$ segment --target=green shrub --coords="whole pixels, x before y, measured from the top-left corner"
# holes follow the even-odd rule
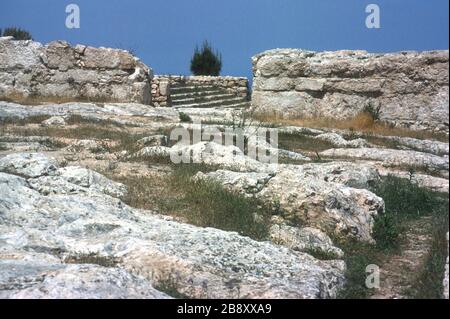
[[[191,117],[187,114],[182,112],[179,113],[179,118],[181,122],[187,123],[191,123],[192,121]]]
[[[11,27],[4,29],[3,34],[0,29],[0,35],[6,37],[6,36],[10,36],[14,37],[15,40],[32,40],[32,38],[31,34],[27,31],[20,28],[12,27]]]
[[[398,247],[401,231],[401,227],[399,226],[398,217],[395,215],[387,214],[383,214],[375,219],[375,223],[373,229],[373,236],[376,241],[378,248],[385,250],[393,249]]]
[[[363,112],[369,114],[372,118],[375,122],[376,121],[380,120],[381,110],[381,105],[375,106],[374,106],[372,102],[369,102],[369,104],[365,106]]]
[[[214,51],[208,41],[205,41],[200,49],[196,47],[194,54],[191,60],[191,71],[194,75],[219,76],[221,71],[222,65],[222,59],[220,54],[218,51]]]
[[[421,187],[407,179],[400,178],[390,175],[373,187],[372,191],[376,194],[384,199],[386,206],[386,212],[389,214],[396,214],[403,218],[406,217],[411,218],[418,217],[429,214],[439,205],[442,203],[442,196],[430,190]]]

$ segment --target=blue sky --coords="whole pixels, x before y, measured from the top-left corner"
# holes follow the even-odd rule
[[[196,44],[208,39],[222,54],[224,63],[222,74],[251,77],[251,56],[268,49],[289,47],[316,50],[363,49],[374,52],[388,52],[406,50],[448,49],[449,26],[448,21],[449,0],[220,0],[72,0],[1,0],[0,11],[0,28],[14,25],[30,30],[36,40],[44,43],[62,38],[73,44],[81,43],[96,46],[120,47],[134,50],[136,54],[158,74],[189,74],[189,61]],[[81,28],[69,30],[65,26],[65,6],[71,3],[79,4],[81,12]],[[381,29],[369,29],[365,28],[366,6],[371,3],[378,4],[381,10]]]

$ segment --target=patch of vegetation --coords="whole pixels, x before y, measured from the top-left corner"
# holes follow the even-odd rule
[[[305,254],[306,253],[312,256],[317,259],[322,260],[332,260],[341,259],[335,253],[331,252],[327,252],[323,250],[319,249],[310,248],[310,249],[305,250]]]
[[[193,180],[192,177],[199,172],[214,171],[218,168],[201,164],[188,164],[176,165],[172,164],[172,173],[164,177],[125,177],[113,179],[128,186],[128,193],[124,201],[130,206],[143,209],[156,210],[161,213],[181,218],[188,223],[202,227],[211,227],[228,231],[234,231],[257,240],[267,239],[270,225],[271,210],[254,199],[246,197],[236,192],[225,189],[220,183],[208,180]]]
[[[271,112],[273,113],[259,114],[255,114],[255,119],[264,123],[283,125],[290,125],[302,127],[306,127],[320,129],[337,129],[362,132],[371,135],[397,136],[410,137],[420,139],[432,139],[443,142],[448,142],[448,135],[445,133],[426,131],[417,131],[406,128],[398,127],[379,121],[374,120],[373,116],[365,111],[352,118],[339,120],[331,118],[318,117],[314,118],[297,118],[293,117],[285,118],[283,114]]]
[[[419,218],[425,216],[432,216],[437,212],[445,214],[447,203],[446,196],[418,186],[418,185],[408,180],[389,175],[373,187],[372,191],[376,194],[384,199],[386,207],[386,213],[378,217],[374,227],[374,237],[380,249],[394,249],[398,247],[401,239],[400,234],[405,231],[403,224],[409,220]]]
[[[183,215],[190,223],[204,227],[212,227],[228,231],[235,231],[242,235],[250,237],[257,240],[262,240],[268,237],[270,218],[270,210],[255,199],[248,198],[239,193],[225,189],[220,183],[209,180],[193,180],[192,178],[199,168],[191,165],[180,165],[175,167],[171,182],[171,186],[181,195],[181,201],[189,209],[185,209]]]
[[[401,145],[398,141],[381,137],[379,136],[375,136],[368,134],[366,134],[362,137],[368,142],[372,144],[380,146],[384,148],[393,149],[400,149],[400,145]]]
[[[122,128],[126,126],[116,121],[111,120],[107,119],[99,119],[87,117],[81,115],[73,114],[65,122],[69,125],[90,124],[99,124],[103,126],[110,126]]]
[[[319,152],[329,149],[334,148],[333,144],[326,141],[316,139],[312,136],[300,134],[292,134],[282,133],[278,135],[278,140],[279,148],[291,151],[296,152],[300,150],[304,151]]]
[[[344,251],[345,255],[344,259],[346,263],[347,267],[345,275],[346,277],[346,285],[344,289],[339,292],[338,297],[340,299],[368,299],[375,291],[372,289],[367,288],[366,283],[367,274],[366,269],[367,266],[373,264],[379,264],[381,260],[382,254],[372,245],[354,241],[351,242],[341,243],[340,248]]]
[[[449,219],[449,214],[436,213],[434,217],[433,226],[433,230],[431,247],[422,270],[417,276],[411,288],[406,291],[406,293],[410,298],[417,299],[438,299],[442,298],[443,288],[443,282],[445,269],[445,265],[448,254],[448,243],[446,239],[446,235],[448,231]]]
[[[380,104],[377,106],[376,106],[370,101],[368,105],[366,105],[363,111],[363,113],[365,113],[371,116],[374,121],[378,121],[380,120],[381,110],[381,104]]]
[[[32,40],[32,38],[31,33],[23,29],[15,27],[8,27],[2,32],[1,28],[0,31],[0,36],[7,37],[5,36],[10,36],[14,37],[14,40]]]
[[[7,125],[11,125],[24,126],[30,124],[39,124],[46,120],[50,118],[50,116],[48,115],[34,115],[24,118],[14,117],[2,118],[0,119],[0,123],[2,126]]]
[[[208,41],[205,41],[199,50],[198,45],[195,49],[194,54],[191,60],[191,66],[190,68],[192,73],[197,76],[203,75],[206,76],[216,76],[220,75],[221,70],[222,66],[222,58],[220,53],[216,50],[214,50]]]
[[[179,118],[181,122],[186,123],[192,123],[192,119],[191,118],[188,114],[181,112],[179,112]]]
[[[64,259],[64,263],[71,264],[90,264],[97,265],[108,268],[117,266],[118,262],[114,257],[101,256],[97,254],[91,253],[93,254],[88,254],[75,256],[71,256],[67,257]]]
[[[110,96],[100,96],[92,97],[80,95],[75,98],[74,97],[70,97],[51,95],[40,95],[36,94],[26,95],[19,93],[12,93],[2,97],[2,101],[13,103],[17,103],[23,105],[30,105],[55,104],[61,104],[78,102],[81,103],[93,103],[100,106],[106,103],[120,103],[121,101]]]
[[[424,269],[418,277],[415,285],[409,294],[414,297],[427,298],[440,296],[442,292],[442,275],[448,248],[445,235],[448,230],[448,199],[446,195],[422,188],[408,180],[389,176],[373,187],[372,191],[385,200],[386,209],[385,213],[376,218],[373,236],[377,243],[373,245],[357,242],[341,242],[339,246],[344,250],[347,267],[346,275],[347,283],[345,289],[340,292],[340,298],[348,298],[353,299],[370,297],[374,292],[366,287],[365,282],[367,274],[366,267],[371,264],[381,265],[383,258],[397,252],[407,229],[408,223],[423,217],[431,217],[436,225],[434,238],[430,255]]]
[[[157,290],[167,294],[168,295],[176,299],[192,299],[187,295],[180,292],[179,291],[179,279],[170,273],[168,275],[163,278],[158,279],[154,284],[154,288]]]

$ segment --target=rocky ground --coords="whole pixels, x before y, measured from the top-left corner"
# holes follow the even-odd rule
[[[208,140],[192,145],[179,147],[168,139],[174,127],[194,128],[188,120],[203,120],[203,130],[222,137],[224,129],[236,120],[236,111],[216,109],[182,109],[183,115],[171,108],[158,108],[137,104],[103,104],[75,103],[31,106],[0,102],[0,298],[338,298],[349,284],[348,242],[373,247],[377,245],[377,220],[389,213],[389,206],[373,189],[387,176],[394,176],[435,193],[448,193],[449,141],[400,136],[373,135],[331,129],[290,126],[278,127],[280,150],[252,136],[251,132],[260,125],[256,121],[244,125],[248,145],[256,144],[280,155],[280,164],[264,164],[249,157],[240,148],[219,145]],[[423,272],[432,242],[433,231],[425,216],[412,222],[403,235],[400,250],[394,254],[380,253],[381,289],[370,293],[372,298],[409,298],[404,289],[414,285],[413,278],[404,274]],[[189,149],[200,164],[192,165],[186,180],[180,178],[186,167],[170,163],[171,152]],[[198,197],[189,188],[215,196],[213,200]],[[260,227],[252,229],[233,224],[232,220]],[[443,281],[449,282],[444,280],[444,266],[442,261],[442,273],[438,277],[441,291]],[[220,217],[218,211],[226,201],[228,210]],[[248,215],[234,216],[234,211],[241,212],[247,206]],[[197,211],[210,215],[192,214]]]

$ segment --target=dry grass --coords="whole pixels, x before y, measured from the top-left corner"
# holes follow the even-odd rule
[[[265,123],[278,123],[284,125],[288,125],[306,127],[320,129],[320,128],[337,129],[362,132],[371,135],[396,136],[417,138],[420,139],[433,139],[445,142],[448,142],[448,136],[444,133],[437,133],[425,131],[414,131],[406,128],[396,127],[375,120],[371,114],[367,113],[361,113],[353,118],[340,120],[329,118],[284,118],[278,114],[273,114],[255,115],[256,119]]]
[[[0,126],[5,127],[6,125],[25,126],[29,124],[39,124],[46,120],[50,118],[50,116],[46,115],[35,115],[24,118],[20,118],[16,117],[10,118],[4,118],[0,119]]]
[[[61,104],[73,102],[88,103],[100,103],[98,104],[107,103],[112,103],[121,102],[116,99],[111,98],[106,96],[102,97],[89,97],[79,96],[76,98],[57,96],[43,96],[31,95],[27,96],[19,93],[13,93],[6,96],[0,96],[0,100],[2,101],[24,105],[33,105],[50,104],[48,103],[57,104]]]

